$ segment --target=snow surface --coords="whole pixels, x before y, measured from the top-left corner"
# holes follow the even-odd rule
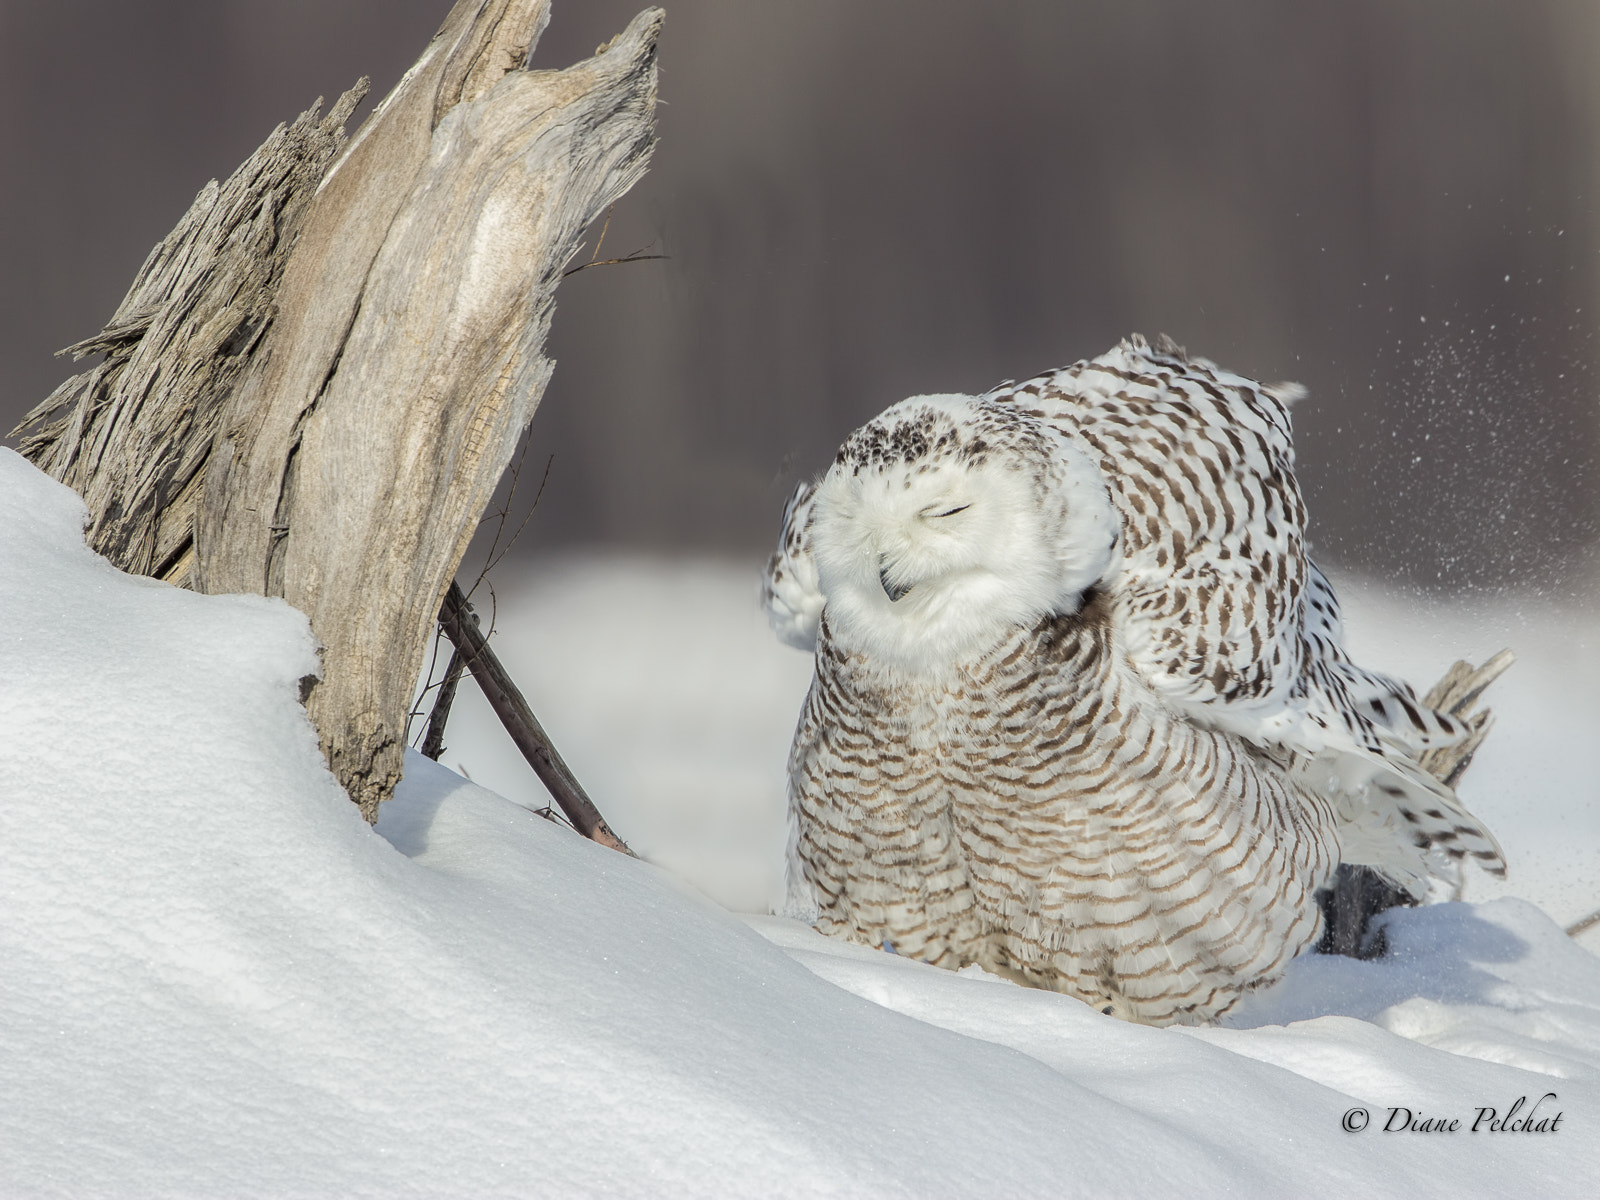
[[[1395,914],[1392,958],[1376,963],[1307,958],[1227,1029],[1157,1030],[1125,1025],[1066,998],[830,941],[789,920],[728,915],[668,870],[606,851],[418,757],[374,833],[324,771],[296,689],[316,660],[304,619],[283,603],[248,597],[201,597],[119,574],[81,545],[81,504],[9,451],[0,451],[0,1196],[993,1195],[1588,1195],[1600,1170],[1600,964],[1536,906],[1515,896]],[[512,666],[618,831],[666,860],[677,855],[700,890],[762,891],[776,781],[805,672],[756,637],[753,583],[728,568],[577,563],[528,592],[530,611],[570,613],[561,652]],[[1507,811],[1537,827],[1548,788],[1576,780],[1579,799],[1556,798],[1577,821],[1594,810],[1581,751],[1553,736],[1540,756],[1483,777],[1517,784]],[[1468,1132],[1477,1110],[1550,1093],[1539,1115],[1563,1114],[1555,1133]],[[1380,1133],[1390,1105],[1464,1122],[1456,1133]],[[1536,697],[1530,738],[1590,701],[1567,685]],[[735,824],[726,844],[692,851],[672,832],[680,815]],[[1346,1134],[1340,1120],[1355,1106],[1372,1110],[1369,1129]],[[511,782],[516,801],[543,804],[526,783]],[[1508,702],[1499,733],[1520,749]],[[464,724],[457,753],[476,753]]]

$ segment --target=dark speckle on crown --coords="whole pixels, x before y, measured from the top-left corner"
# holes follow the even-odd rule
[[[892,465],[917,466],[919,471],[942,462],[959,462],[976,468],[987,464],[993,454],[1025,448],[1037,449],[1041,435],[1036,417],[1016,410],[973,399],[963,411],[955,412],[930,405],[898,406],[856,431],[841,448],[835,461],[858,475],[867,470],[880,471]]]

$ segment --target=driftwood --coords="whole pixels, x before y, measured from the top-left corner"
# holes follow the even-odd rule
[[[1330,887],[1321,896],[1326,928],[1318,948],[1321,952],[1359,958],[1375,958],[1384,954],[1388,946],[1381,930],[1369,938],[1370,920],[1379,913],[1392,907],[1416,905],[1417,900],[1365,866],[1341,864]],[[1423,699],[1427,706],[1450,714],[1467,723],[1469,735],[1454,745],[1435,747],[1423,752],[1417,760],[1422,767],[1447,787],[1456,788],[1493,723],[1491,711],[1475,707],[1487,687],[1513,664],[1514,656],[1510,650],[1502,650],[1476,669],[1464,661],[1457,661]]]
[[[194,586],[194,511],[223,409],[273,321],[277,296],[298,228],[328,166],[345,142],[343,124],[368,87],[364,78],[319,120],[319,103],[288,126],[280,126],[224,184],[207,183],[173,231],[152,250],[122,303],[100,333],[60,352],[78,359],[103,351],[105,360],[64,383],[18,425],[19,451],[50,475],[78,491],[89,507],[88,543],[125,571]]]
[[[586,837],[631,855],[631,851],[609,827],[555,748],[523,696],[488,645],[460,587],[452,581],[439,616],[441,626],[472,673],[492,707],[536,774],[574,827]]]
[[[331,768],[370,821],[400,778],[407,707],[448,584],[554,366],[542,353],[557,285],[587,226],[644,173],[652,148],[659,10],[646,10],[593,58],[562,71],[527,71],[527,59],[548,18],[548,0],[458,0],[422,57],[347,144],[341,128],[365,86],[346,94],[323,119],[316,108],[274,134],[224,185],[209,184],[172,234],[157,247],[103,333],[71,349],[108,358],[65,384],[23,422],[22,452],[87,498],[92,546],[122,567],[206,592],[253,592],[283,597],[306,613],[323,645],[323,674],[306,701]]]

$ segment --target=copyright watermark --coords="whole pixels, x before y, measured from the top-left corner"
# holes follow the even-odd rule
[[[1379,1131],[1385,1133],[1557,1133],[1565,1114],[1558,1108],[1558,1093],[1550,1092],[1531,1102],[1528,1096],[1519,1097],[1505,1108],[1486,1106],[1474,1108],[1472,1117],[1432,1116],[1402,1105],[1382,1110],[1386,1118]],[[1341,1126],[1347,1133],[1360,1133],[1369,1127],[1373,1116],[1367,1108],[1355,1107],[1346,1111],[1341,1118]]]

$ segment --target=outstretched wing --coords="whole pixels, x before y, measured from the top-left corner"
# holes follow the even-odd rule
[[[799,484],[785,506],[778,548],[769,560],[763,579],[762,600],[771,627],[786,644],[808,652],[814,650],[824,599],[819,586],[817,570],[812,556],[810,534],[813,500],[817,485],[816,480]]]
[[[1096,457],[1122,519],[1121,563],[1114,589],[1128,656],[1163,700],[1246,733],[1255,722],[1272,721],[1289,697],[1303,667],[1301,637],[1309,571],[1304,545],[1305,510],[1296,481],[1287,403],[1300,394],[1291,384],[1272,389],[1223,372],[1165,342],[1154,349],[1136,336],[1107,354],[1019,384],[1004,384],[986,398],[1015,403],[1069,430]]]
[[[1330,582],[1314,563],[1308,563],[1308,586],[1302,631],[1304,667],[1291,692],[1291,701],[1304,700],[1307,714],[1318,727],[1343,727],[1362,746],[1373,753],[1391,750],[1414,761],[1427,749],[1457,743],[1471,732],[1466,723],[1422,703],[1407,683],[1353,664],[1344,650],[1341,608]]]
[[[1154,348],[1136,336],[1107,354],[1021,383],[1004,383],[985,399],[1018,405],[1067,429],[1096,457],[1122,521],[1120,557],[1110,588],[1128,662],[1164,702],[1196,723],[1234,733],[1299,763],[1319,792],[1333,786],[1347,801],[1348,861],[1371,863],[1416,891],[1423,871],[1422,855],[1435,846],[1504,869],[1497,844],[1448,790],[1416,766],[1421,749],[1467,736],[1465,724],[1419,704],[1409,686],[1354,666],[1343,652],[1338,604],[1325,577],[1306,557],[1305,508],[1296,482],[1289,405],[1304,393],[1297,385],[1266,386],[1221,370],[1161,338]]]

